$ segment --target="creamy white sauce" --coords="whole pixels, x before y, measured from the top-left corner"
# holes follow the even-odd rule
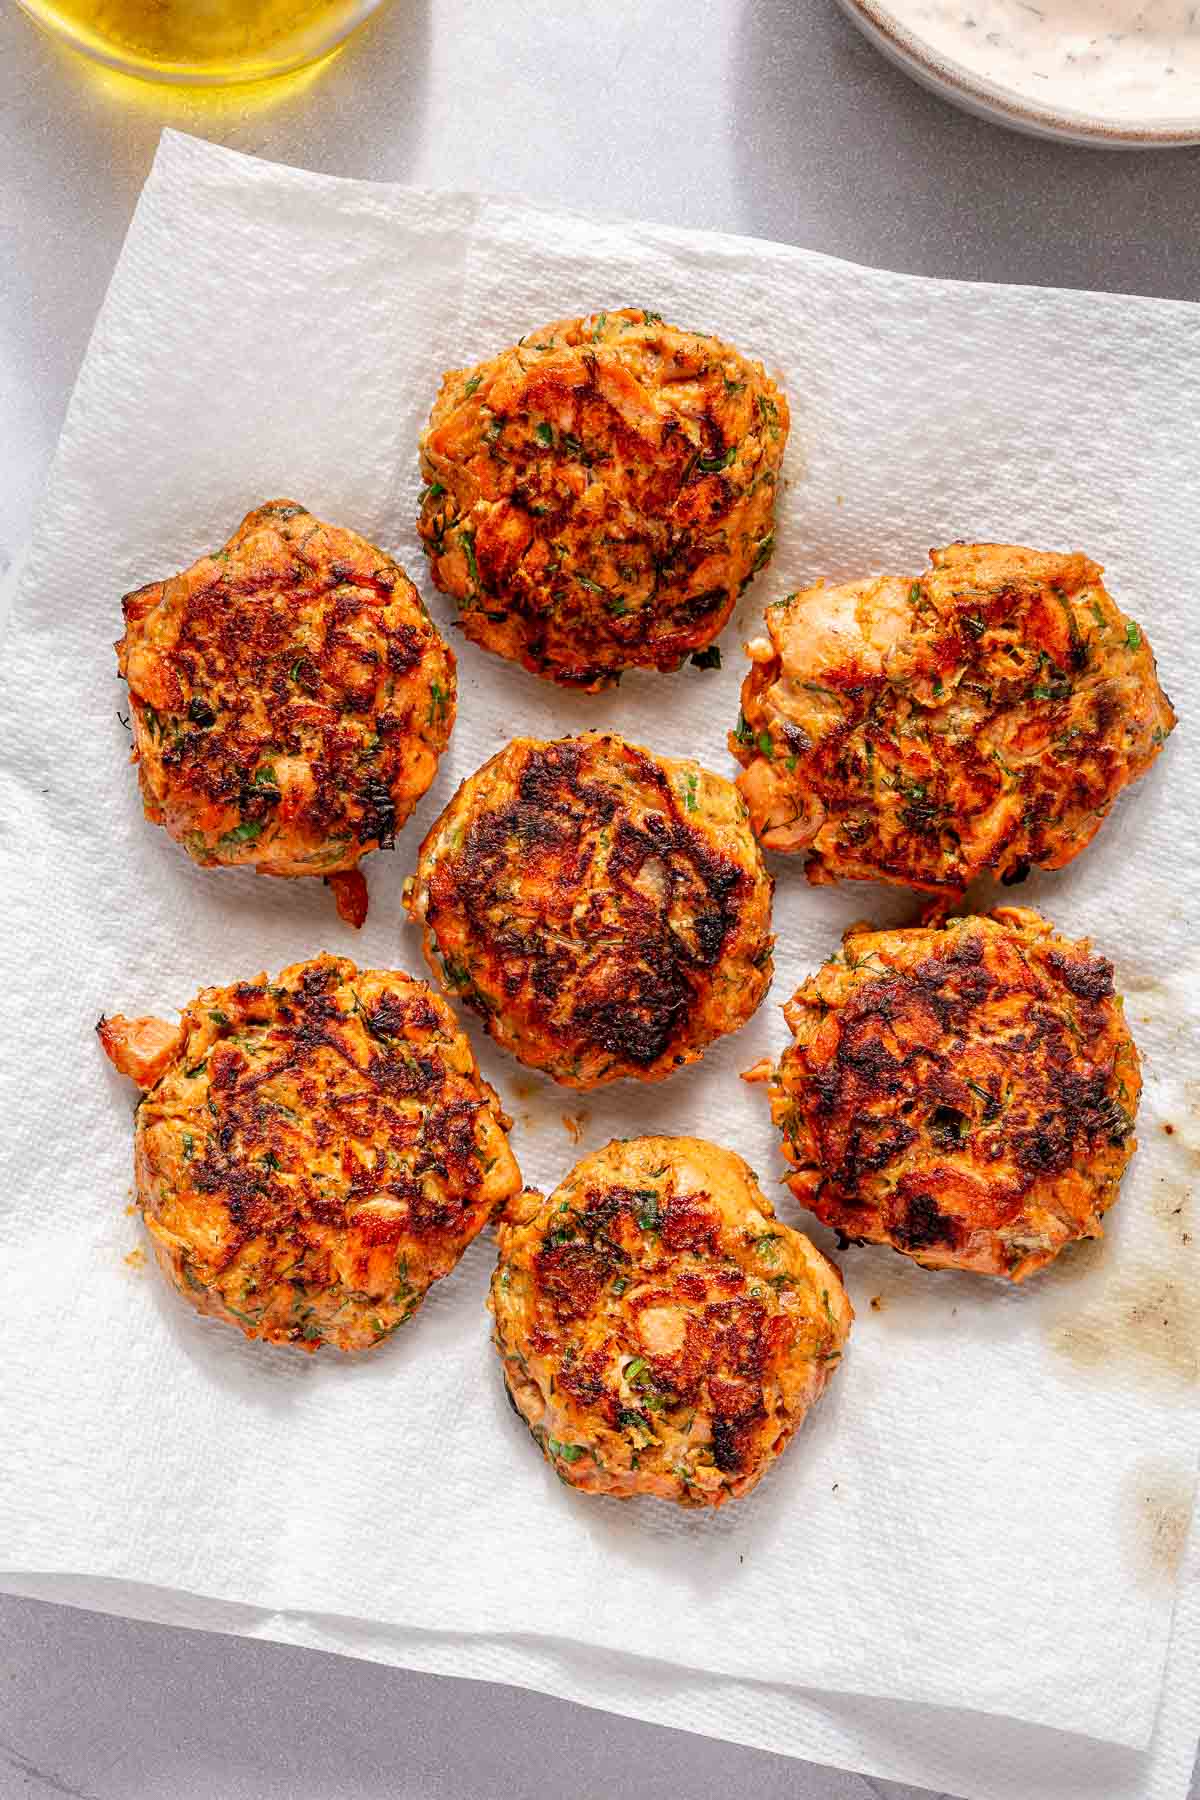
[[[940,56],[1043,105],[1119,120],[1154,121],[1200,115],[1200,0],[884,0],[893,17]]]

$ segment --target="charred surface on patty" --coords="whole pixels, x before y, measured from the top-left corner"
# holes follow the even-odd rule
[[[465,784],[424,843],[409,910],[425,924],[427,953],[449,988],[482,1014],[492,1034],[523,1060],[576,1087],[627,1075],[656,1079],[697,1056],[716,1035],[738,1028],[759,1004],[770,978],[770,883],[733,787],[690,763],[670,763],[614,737],[588,736],[548,743],[519,739]]]
[[[489,1298],[510,1398],[545,1454],[568,1484],[623,1497],[644,1493],[690,1505],[717,1505],[749,1491],[786,1444],[837,1364],[852,1315],[836,1270],[801,1235],[780,1224],[741,1158],[700,1139],[643,1138],[618,1142],[584,1160],[548,1200],[530,1192],[520,1198],[499,1230],[500,1257]]]
[[[742,714],[729,744],[745,770],[738,780],[761,842],[770,849],[807,852],[809,880],[881,879],[952,897],[988,869],[1011,884],[1035,866],[1061,868],[1089,843],[1121,790],[1148,770],[1176,722],[1144,634],[1103,588],[1101,568],[1082,554],[1043,553],[1015,546],[957,544],[931,552],[932,571],[917,579],[885,578],[805,591],[767,608],[767,636],[747,646],[754,664],[743,685]]]
[[[363,852],[389,845],[432,780],[454,720],[455,664],[400,565],[353,532],[323,524],[293,502],[277,500],[250,513],[224,548],[181,574],[125,597],[126,633],[117,647],[120,670],[129,683],[136,760],[147,818],[164,826],[200,864],[252,864],[268,874],[326,876],[353,869]]]
[[[349,961],[323,957],[286,969],[279,978],[205,990],[185,1011],[177,1033],[152,1021],[102,1020],[99,1034],[112,1061],[149,1087],[138,1109],[135,1140],[138,1200],[164,1270],[197,1309],[236,1323],[247,1335],[314,1349],[324,1342],[360,1349],[386,1337],[412,1314],[432,1282],[448,1273],[483,1225],[521,1185],[505,1134],[509,1124],[448,1007],[426,984],[394,972],[360,971]]]
[[[1085,942],[1071,944],[1032,911],[1010,907],[985,918],[956,919],[943,928],[875,932],[859,926],[846,935],[842,952],[800,988],[784,1011],[794,1036],[771,1079],[771,1109],[796,1172],[790,1183],[797,1198],[848,1239],[886,1242],[930,1266],[957,1267],[1021,1279],[1049,1262],[1071,1239],[1098,1235],[1133,1149],[1140,1080],[1138,1057],[1113,988],[1113,967]]]
[[[628,666],[670,670],[719,634],[741,589],[772,554],[775,487],[790,425],[786,399],[761,368],[718,339],[675,329],[653,313],[629,309],[551,324],[477,368],[447,373],[420,448],[424,488],[419,525],[436,584],[454,598],[467,637],[564,685],[593,690],[609,685]]]

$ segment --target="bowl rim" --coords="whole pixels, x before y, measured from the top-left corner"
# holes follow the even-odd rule
[[[1112,146],[1145,146],[1184,147],[1200,143],[1200,111],[1152,123],[1118,122],[1096,115],[1056,106],[1039,105],[1034,98],[971,71],[953,59],[933,50],[923,36],[897,19],[883,0],[840,0],[843,8],[899,59],[938,87],[954,89],[979,106],[992,110],[1017,128],[1044,130]]]

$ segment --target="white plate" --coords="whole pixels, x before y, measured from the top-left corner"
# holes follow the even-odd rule
[[[1106,148],[1177,147],[1200,143],[1200,95],[1191,115],[1144,120],[1088,113],[1042,103],[1035,94],[1021,92],[969,70],[944,54],[877,0],[838,0],[844,11],[885,55],[918,82],[973,113],[1027,133]]]

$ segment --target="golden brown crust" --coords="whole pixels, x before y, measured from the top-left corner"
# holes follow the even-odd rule
[[[509,1123],[447,1004],[423,983],[398,972],[359,970],[347,960],[323,956],[285,969],[279,977],[202,990],[183,1012],[173,1052],[163,1067],[157,1021],[102,1020],[101,1037],[110,1058],[150,1086],[138,1109],[135,1136],[136,1195],[164,1273],[196,1309],[238,1326],[247,1336],[314,1350],[326,1342],[346,1350],[368,1347],[388,1336],[414,1312],[431,1283],[449,1273],[484,1224],[520,1189],[520,1175],[505,1136]],[[135,1067],[128,1058],[129,1043],[155,1051]]]
[[[809,880],[881,879],[953,897],[985,870],[1016,881],[1033,865],[1059,869],[1086,847],[1121,790],[1146,772],[1176,721],[1157,680],[1150,645],[1101,584],[1102,569],[1082,554],[1043,553],[1016,546],[959,544],[931,552],[932,570],[919,579],[889,578],[807,590],[767,609],[768,638],[748,646],[754,664],[743,685],[742,716],[729,745],[745,769],[739,781],[760,840],[770,849],[807,852]]]
[[[886,1242],[928,1267],[958,1268],[1020,1280],[1048,1263],[1073,1239],[1098,1236],[1135,1146],[1133,1133],[1141,1085],[1139,1059],[1113,988],[1113,967],[1084,941],[1070,942],[1029,909],[1003,908],[986,917],[955,918],[943,927],[885,931],[853,926],[840,952],[802,985],[784,1011],[794,1038],[771,1077],[770,1108],[795,1172],[789,1184],[798,1200],[849,1240]]]
[[[126,633],[117,646],[120,671],[129,684],[135,752],[146,817],[166,828],[200,864],[247,864],[281,877],[352,871],[361,854],[390,842],[432,780],[455,718],[455,663],[400,565],[352,531],[323,524],[294,502],[279,499],[250,513],[222,550],[179,574],[125,597]]]
[[[750,1491],[788,1442],[836,1367],[854,1316],[837,1271],[804,1236],[779,1222],[742,1158],[696,1138],[648,1137],[616,1141],[582,1160],[550,1197],[526,1192],[498,1228],[499,1259],[488,1297],[510,1399],[559,1475],[572,1486],[625,1498],[644,1493],[690,1506],[719,1506]]]
[[[447,373],[421,442],[423,491],[419,527],[436,585],[455,599],[468,638],[561,684],[594,691],[609,685],[628,667],[671,670],[721,632],[741,589],[772,554],[775,487],[790,425],[786,398],[761,368],[718,339],[666,325],[657,314],[628,309],[550,324],[485,363]]]
[[[733,785],[689,761],[660,758],[613,735],[585,734],[552,742],[518,738],[464,783],[422,844],[417,873],[406,889],[407,910],[424,926],[425,956],[448,990],[483,1015],[490,1035],[522,1061],[582,1089],[622,1077],[657,1080],[698,1057],[714,1038],[739,1028],[760,1004],[771,979],[771,882]]]

